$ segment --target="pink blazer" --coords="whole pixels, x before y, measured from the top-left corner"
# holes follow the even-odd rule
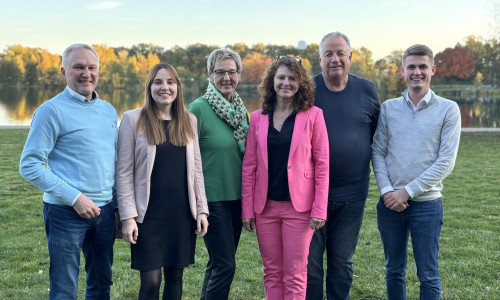
[[[139,223],[142,223],[148,206],[150,191],[150,179],[155,159],[156,149],[156,145],[148,144],[145,132],[136,132],[137,124],[142,108],[125,112],[120,125],[118,140],[118,154],[116,170],[116,181],[118,206],[121,220],[133,218]],[[192,125],[195,135],[194,139],[187,144],[186,149],[186,154],[188,193],[190,209],[194,220],[200,212],[208,214],[208,207],[206,198],[203,174],[197,132],[198,134],[197,121],[195,116],[189,113]]]
[[[329,181],[329,145],[327,132],[323,114],[321,109],[314,106],[306,111],[299,112],[296,116],[288,160],[288,181],[291,200],[295,210],[299,212],[311,211],[310,216],[326,220],[327,212]],[[246,145],[246,149],[243,161],[242,174],[242,219],[255,218],[255,214],[261,214],[267,201],[268,179],[268,163],[267,140],[269,124],[269,118],[267,114],[262,114],[262,108],[252,114]]]

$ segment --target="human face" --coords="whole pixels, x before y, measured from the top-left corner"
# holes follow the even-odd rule
[[[220,93],[229,101],[231,100],[231,96],[233,92],[234,92],[239,81],[239,73],[236,73],[235,76],[230,76],[229,72],[225,72],[222,77],[216,76],[215,71],[219,70],[228,71],[232,71],[237,70],[236,62],[231,58],[227,59],[220,60],[216,62],[214,68],[214,72],[210,75],[210,79]]]
[[[73,90],[89,99],[92,99],[92,94],[98,84],[99,68],[99,63],[95,54],[88,49],[84,48],[78,48],[69,53],[66,68],[63,66],[61,69],[61,74],[65,79],[69,87]]]
[[[285,65],[278,66],[278,68],[273,79],[273,83],[275,92],[276,92],[277,100],[285,100],[292,99],[295,94],[297,93],[299,85],[295,74]]]
[[[351,58],[353,54],[349,53],[347,42],[340,36],[330,36],[325,40],[323,44],[322,53],[320,53],[320,66],[322,70],[323,75],[327,81],[336,81],[341,80],[348,77],[349,70],[351,63]]]
[[[436,66],[431,63],[431,58],[425,55],[423,56],[411,55],[406,57],[403,63],[403,68],[402,73],[407,85],[409,91],[415,94],[426,93],[430,88],[431,77],[435,74]]]
[[[153,80],[151,87],[151,94],[153,99],[157,105],[161,110],[168,110],[171,108],[171,104],[174,102],[177,97],[177,92],[178,88],[174,77],[169,70],[163,68],[158,70]]]

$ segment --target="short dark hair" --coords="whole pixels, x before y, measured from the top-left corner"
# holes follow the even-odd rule
[[[431,64],[434,65],[434,59],[433,52],[428,46],[421,44],[415,44],[407,49],[404,53],[402,57],[402,63],[404,66],[404,62],[406,58],[406,57],[414,55],[417,56],[427,56],[431,59]]]
[[[299,86],[293,102],[294,109],[298,112],[307,110],[314,105],[314,99],[315,83],[311,77],[307,73],[306,69],[301,64],[299,60],[285,56],[277,59],[268,69],[265,74],[262,82],[258,88],[263,98],[262,108],[264,112],[270,112],[274,110],[276,105],[276,92],[274,89],[274,77],[278,68],[282,65],[286,66],[296,77]]]

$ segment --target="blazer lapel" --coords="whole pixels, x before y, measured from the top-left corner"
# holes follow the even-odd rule
[[[258,120],[259,122],[258,132],[257,134],[258,138],[258,142],[265,165],[266,171],[268,168],[268,158],[267,143],[267,139],[269,127],[269,115],[267,114],[263,114],[261,113]]]
[[[151,176],[152,171],[154,163],[156,151],[156,145],[147,144],[147,166],[148,178],[152,177]]]
[[[291,144],[290,149],[289,158],[290,160],[299,143],[305,127],[309,114],[309,110],[305,111],[302,111],[297,113],[295,119],[294,127]]]

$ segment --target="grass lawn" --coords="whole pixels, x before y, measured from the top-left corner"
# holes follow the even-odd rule
[[[442,298],[447,299],[500,299],[500,132],[480,133],[463,133],[455,170],[444,182],[444,224],[442,230],[440,248],[440,270],[442,282]],[[47,299],[49,284],[49,262],[43,222],[41,192],[21,177],[18,172],[19,157],[28,132],[25,128],[0,130],[0,223],[0,299]],[[378,192],[373,177],[355,258],[355,277],[351,292],[351,299],[385,299],[384,266],[382,246],[376,224],[376,203],[378,199]],[[237,270],[229,299],[264,299],[263,292],[261,261],[255,235],[243,231],[237,255]],[[112,287],[112,299],[136,299],[139,287],[139,273],[130,269],[129,245],[118,239],[115,244],[114,283]],[[203,240],[198,238],[195,264],[185,269],[184,282],[184,299],[199,299],[207,256]],[[407,275],[408,299],[417,299],[419,285],[410,246]],[[82,267],[79,280],[79,299],[84,299],[85,272]]]

